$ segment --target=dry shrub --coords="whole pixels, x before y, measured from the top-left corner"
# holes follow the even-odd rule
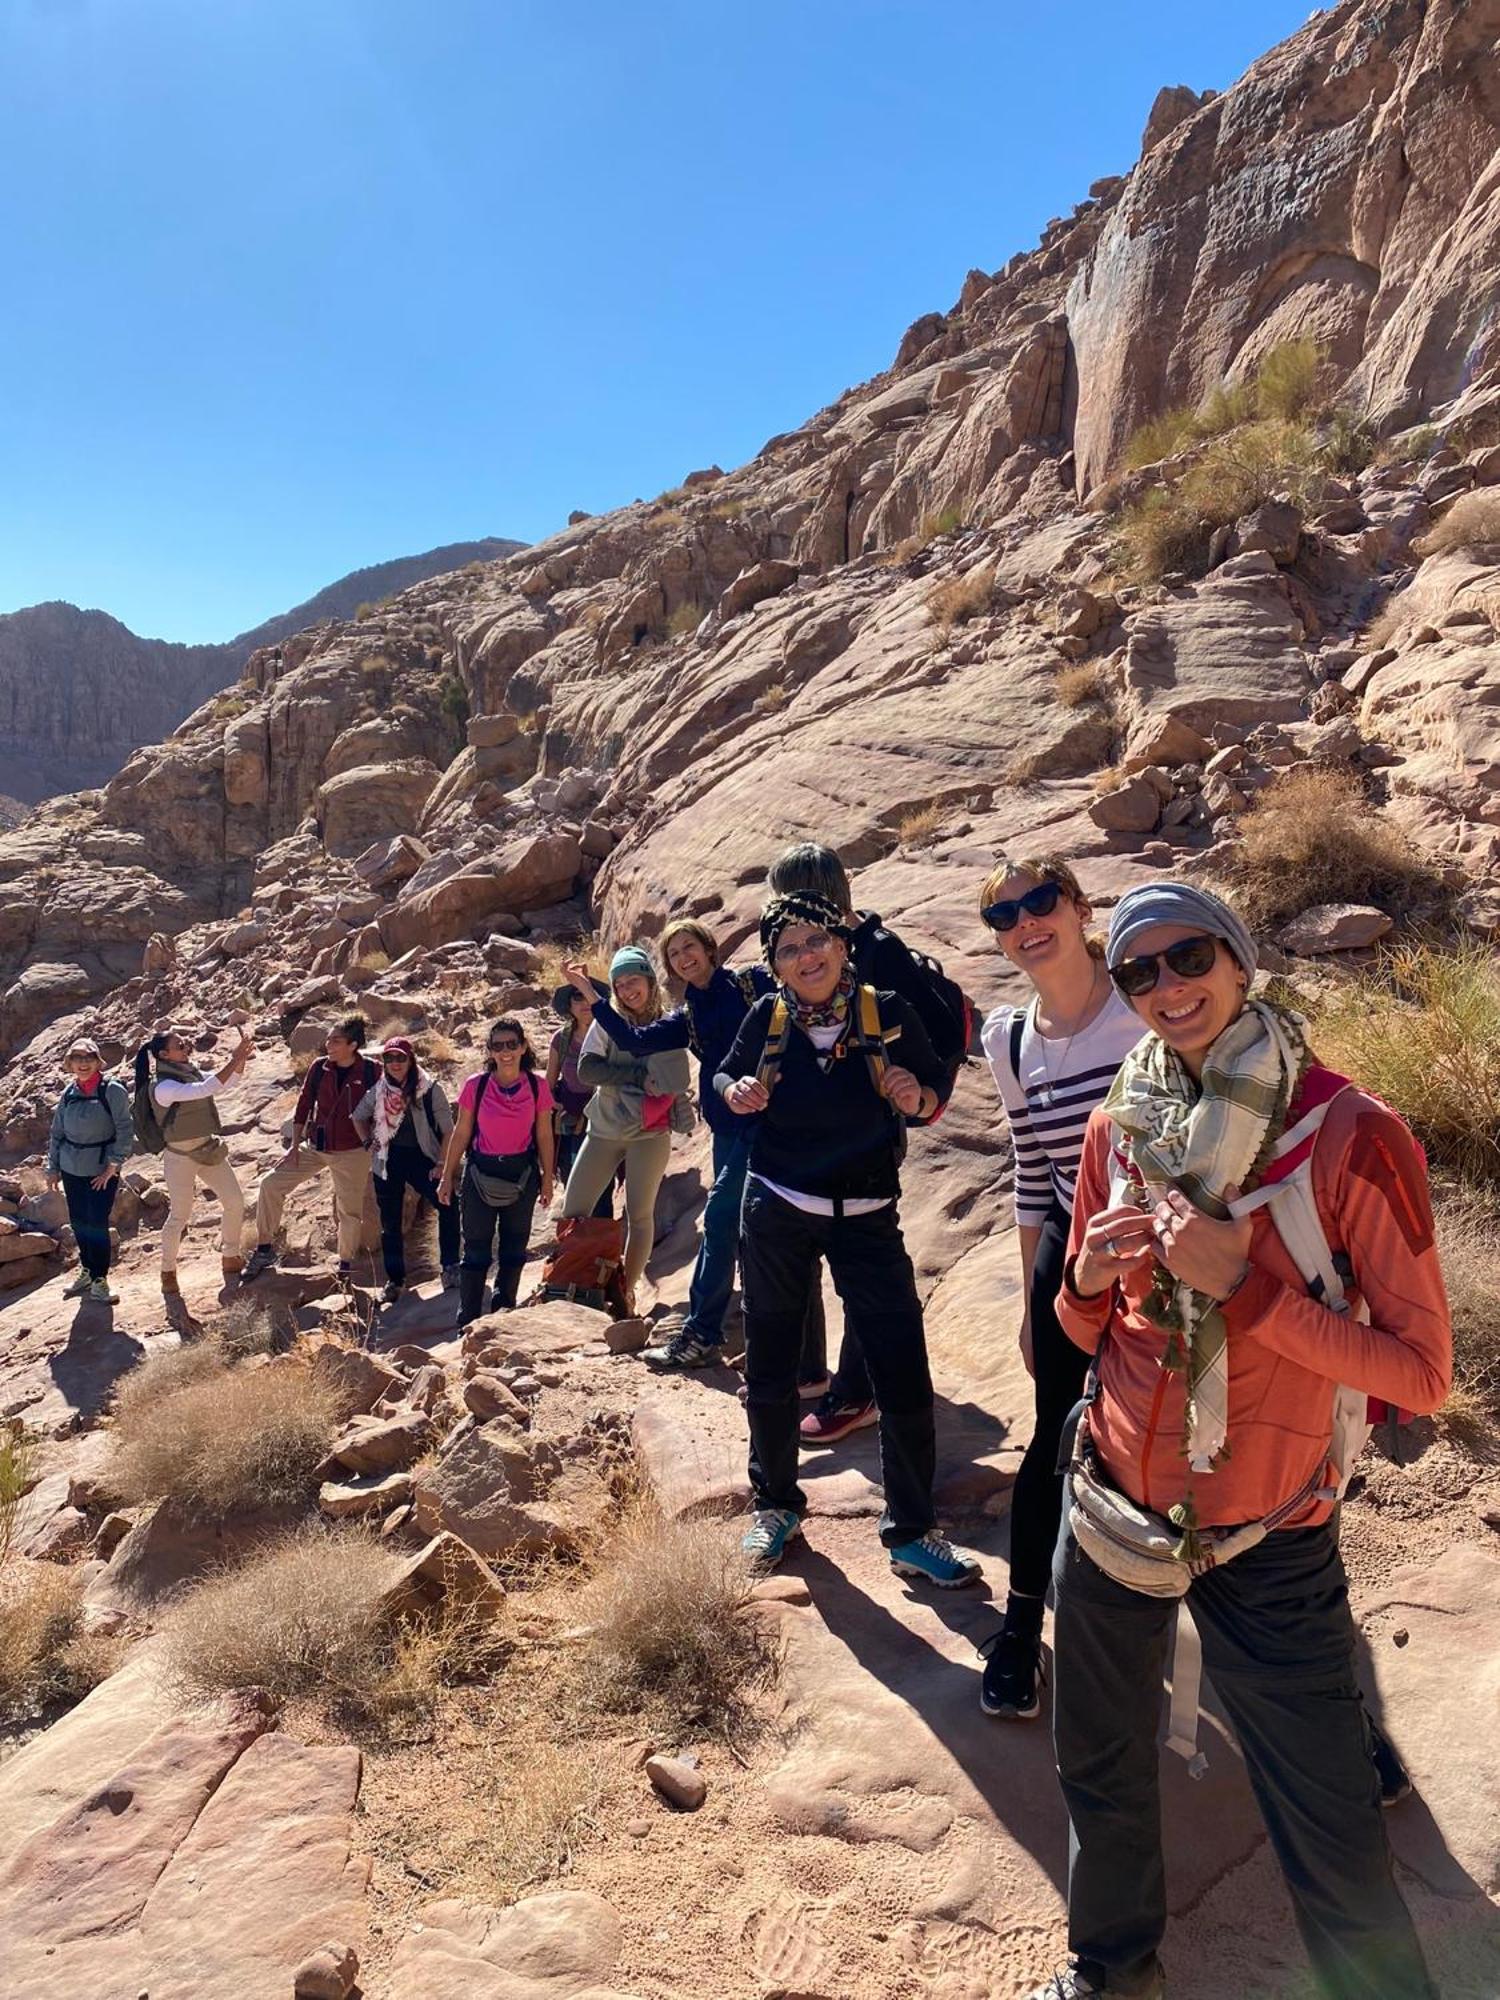
[[[1434,1205],[1438,1246],[1453,1322],[1453,1390],[1450,1400],[1460,1421],[1473,1416],[1491,1424],[1500,1419],[1500,1204],[1463,1185],[1442,1191]]]
[[[580,615],[579,623],[590,633],[596,633],[605,621],[607,614],[607,607],[604,603],[596,601],[585,605]]]
[[[4,1564],[11,1551],[19,1503],[34,1483],[35,1475],[32,1451],[23,1431],[18,1427],[6,1426],[0,1433],[0,1565]]]
[[[1234,427],[1211,440],[1191,467],[1173,485],[1154,488],[1122,513],[1119,531],[1122,558],[1133,579],[1150,583],[1175,570],[1200,575],[1206,566],[1213,532],[1280,494],[1304,501],[1315,476],[1323,469],[1325,454],[1316,433],[1303,421],[1272,416]]]
[[[743,499],[729,498],[714,504],[709,510],[712,518],[721,521],[729,521],[739,518],[745,512],[745,503]]]
[[[667,620],[667,633],[671,638],[687,637],[696,631],[704,616],[703,608],[695,603],[684,603],[671,613]]]
[[[927,513],[921,519],[916,538],[919,546],[924,546],[936,538],[958,532],[964,525],[963,510],[955,504],[944,509]]]
[[[1317,343],[1307,338],[1282,341],[1267,351],[1255,371],[1253,390],[1256,413],[1261,416],[1290,420],[1309,414],[1317,406],[1324,359]]]
[[[425,1066],[450,1065],[462,1059],[463,1050],[450,1034],[440,1030],[433,1030],[425,1033],[416,1045],[421,1061]]]
[[[596,973],[602,951],[597,932],[566,939],[544,939],[535,946],[538,963],[533,982],[542,988],[555,988],[567,983],[564,964],[582,960],[591,973]]]
[[[0,1720],[9,1721],[33,1717],[55,1702],[78,1700],[112,1671],[116,1648],[82,1629],[82,1579],[76,1570],[50,1563],[15,1562],[0,1570]]]
[[[654,524],[665,529],[674,529],[682,525],[685,519],[683,511],[676,507],[665,507],[653,515]]]
[[[1413,1127],[1434,1163],[1474,1182],[1500,1186],[1500,972],[1491,949],[1478,941],[1466,941],[1452,950],[1421,942],[1389,953],[1378,978],[1362,982],[1347,1000],[1318,1019],[1316,1041],[1320,1054],[1393,1106]]]
[[[935,587],[927,596],[926,605],[929,620],[942,630],[947,631],[988,610],[993,600],[995,577],[993,566],[980,565]]]
[[[1252,926],[1282,924],[1314,905],[1343,902],[1373,904],[1396,915],[1408,910],[1413,902],[1436,895],[1439,884],[1398,827],[1379,812],[1346,773],[1327,769],[1298,769],[1278,778],[1240,820],[1237,841],[1226,853],[1225,866],[1244,914]]]
[[[1374,651],[1391,645],[1406,619],[1406,605],[1403,593],[1397,593],[1386,600],[1369,621],[1361,635],[1361,643],[1367,650]]]
[[[725,1521],[666,1518],[644,1494],[629,1504],[610,1536],[601,1564],[583,1591],[578,1612],[591,1628],[589,1646],[578,1666],[585,1697],[598,1707],[635,1714],[648,1712],[682,1728],[708,1727],[726,1734],[743,1718],[749,1693],[767,1679],[774,1663],[773,1646],[748,1610],[753,1577]]]
[[[291,1357],[253,1366],[235,1364],[221,1341],[210,1340],[149,1359],[125,1378],[118,1395],[112,1482],[127,1504],[169,1499],[187,1513],[210,1519],[308,1502],[317,1488],[318,1472],[337,1416],[333,1396]]]
[[[1057,672],[1054,682],[1054,695],[1060,706],[1070,709],[1108,701],[1111,687],[1106,672],[1101,662],[1081,661],[1065,666]]]
[[[1122,458],[1125,469],[1136,469],[1179,454],[1256,420],[1292,421],[1311,414],[1318,405],[1320,382],[1324,372],[1322,352],[1314,341],[1304,339],[1281,342],[1267,351],[1252,375],[1237,383],[1221,382],[1196,406],[1183,405],[1168,410],[1140,427],[1128,441]],[[1329,421],[1334,449],[1344,449],[1355,420],[1350,412],[1335,411]]]
[[[901,845],[909,847],[924,845],[934,836],[944,817],[944,808],[940,802],[934,801],[905,813],[897,823],[897,834]]]
[[[785,705],[788,698],[788,689],[784,682],[777,681],[768,684],[756,698],[752,705],[755,711],[764,713],[775,712]]]
[[[1424,558],[1460,548],[1472,548],[1500,544],[1500,488],[1474,489],[1460,496],[1414,545],[1417,553]]]

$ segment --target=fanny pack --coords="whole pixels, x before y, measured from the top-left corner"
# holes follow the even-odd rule
[[[468,1155],[468,1173],[477,1192],[486,1205],[495,1208],[509,1207],[520,1199],[532,1176],[533,1155],[529,1152],[512,1155],[490,1155],[471,1149]]]

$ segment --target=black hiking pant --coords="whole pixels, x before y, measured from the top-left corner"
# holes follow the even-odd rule
[[[388,1281],[404,1282],[406,1271],[403,1224],[405,1195],[408,1188],[437,1213],[440,1264],[445,1268],[458,1263],[460,1251],[460,1219],[457,1205],[439,1203],[432,1175],[434,1163],[416,1147],[390,1148],[386,1156],[386,1172],[373,1178],[381,1226],[381,1245],[384,1270]]]
[[[806,1213],[752,1177],[747,1184],[741,1215],[741,1268],[744,1302],[751,1482],[755,1506],[805,1513],[806,1501],[798,1483],[800,1401],[798,1383],[810,1286],[820,1258],[826,1258],[847,1322],[859,1339],[875,1383],[880,1409],[880,1439],[885,1508],[880,1527],[881,1541],[890,1547],[917,1539],[931,1527],[935,1447],[934,1408],[921,1307],[895,1204],[858,1216],[828,1217]]]
[[[1433,2000],[1434,1993],[1408,1911],[1395,1885],[1354,1663],[1355,1633],[1335,1534],[1325,1526],[1273,1532],[1259,1545],[1195,1580],[1185,1600],[1202,1639],[1204,1666],[1235,1731],[1320,1989],[1331,2000]],[[1167,1924],[1160,1818],[1158,1729],[1167,1659],[1179,1601],[1141,1596],[1105,1576],[1065,1530],[1055,1563],[1054,1734],[1059,1773],[1070,1820],[1069,1944],[1099,1985],[1128,1994],[1151,1966]]]
[[[111,1264],[110,1217],[120,1184],[119,1174],[114,1175],[102,1190],[94,1188],[91,1177],[75,1175],[64,1171],[60,1175],[82,1267],[93,1280],[106,1278]]]
[[[496,1266],[496,1279],[489,1310],[499,1311],[517,1304],[522,1269],[526,1262],[533,1217],[539,1189],[535,1168],[531,1170],[517,1200],[501,1208],[485,1202],[466,1166],[461,1186],[462,1257],[460,1264],[460,1325],[466,1325],[483,1314],[485,1285],[492,1261]]]
[[[1061,1515],[1063,1480],[1058,1471],[1060,1440],[1066,1419],[1083,1394],[1090,1357],[1068,1339],[1057,1317],[1056,1302],[1062,1281],[1070,1223],[1068,1214],[1055,1200],[1051,1205],[1038,1242],[1029,1297],[1029,1311],[1033,1346],[1035,1426],[1013,1488],[1010,1512],[1010,1590],[1041,1600],[1050,1582]]]

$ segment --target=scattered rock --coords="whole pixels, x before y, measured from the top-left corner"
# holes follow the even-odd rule
[[[1161,815],[1162,800],[1155,786],[1137,776],[1117,789],[1101,794],[1088,806],[1088,817],[1104,831],[1143,834],[1154,830]]]
[[[360,1519],[383,1514],[410,1498],[413,1486],[411,1472],[401,1470],[372,1472],[342,1480],[325,1481],[319,1489],[318,1500],[319,1510],[327,1517],[338,1520]]]
[[[1304,911],[1281,931],[1280,940],[1283,947],[1298,956],[1307,957],[1365,948],[1387,934],[1392,929],[1392,918],[1374,907],[1346,904],[1316,905]]]
[[[403,1409],[390,1416],[363,1415],[352,1418],[348,1426],[331,1441],[328,1455],[331,1460],[354,1474],[384,1474],[414,1464],[435,1441],[436,1429],[429,1417],[421,1410]]]
[[[617,1354],[638,1352],[649,1344],[651,1336],[651,1323],[639,1317],[614,1320],[605,1329],[604,1338],[609,1351]]]
[[[645,1773],[659,1793],[675,1806],[683,1811],[694,1811],[701,1807],[707,1796],[707,1783],[701,1772],[681,1759],[655,1754],[645,1764]]]
[[[294,2000],[347,2000],[354,1991],[359,1965],[358,1954],[351,1945],[328,1944],[309,1956],[296,1968],[293,1979]]]

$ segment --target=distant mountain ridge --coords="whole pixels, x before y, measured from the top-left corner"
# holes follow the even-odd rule
[[[324,620],[351,617],[359,606],[472,562],[496,560],[524,546],[519,541],[484,537],[361,568],[340,578],[304,602],[221,644],[185,645],[139,636],[108,613],[56,600],[0,615],[0,796],[29,805],[56,794],[101,786],[113,776],[136,747],[161,739],[208,697],[234,680],[251,652]]]

